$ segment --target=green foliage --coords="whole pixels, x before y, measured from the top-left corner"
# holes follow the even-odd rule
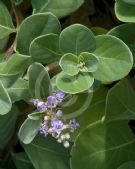
[[[44,14],[36,14],[29,17],[24,20],[20,26],[20,27],[17,34],[17,49],[20,53],[25,54],[29,54],[29,48],[32,41],[39,36],[41,36],[50,33],[54,33],[59,34],[61,29],[60,24],[57,18],[57,17],[50,13],[46,13]]]
[[[72,169],[81,169],[83,166],[85,169],[89,169],[92,165],[93,169],[100,168],[105,169],[109,168],[112,169],[117,168],[122,164],[128,159],[130,159],[133,161],[135,160],[134,153],[133,153],[135,149],[135,138],[133,134],[129,128],[127,124],[128,123],[124,121],[118,122],[114,122],[105,124],[100,121],[98,121],[93,124],[89,124],[89,126],[80,134],[79,135],[75,141],[75,145],[73,146],[71,154],[72,154],[71,163],[71,165]],[[123,130],[125,132],[120,132]]]
[[[3,4],[4,3],[0,1],[0,39],[4,38],[13,32],[15,32],[15,28],[12,22],[12,19],[9,13],[7,7]]]
[[[125,23],[127,24],[123,24],[119,26],[115,27],[107,33],[109,34],[117,37],[127,44],[130,49],[132,53],[134,58],[135,58],[135,40],[134,38],[135,30],[134,32],[135,27],[135,23]],[[134,66],[135,64],[135,59],[134,60]]]
[[[126,0],[116,0],[115,9],[116,15],[118,18],[120,20],[124,22],[135,22],[135,4],[134,0],[128,0],[130,1]]]
[[[46,69],[41,64],[37,63],[33,63],[29,68],[28,70],[29,82],[29,89],[33,98],[44,98],[48,96],[49,96],[50,93],[51,95],[52,90],[50,82],[50,78],[48,73]]]
[[[131,169],[135,168],[135,158],[134,154],[135,148],[134,121],[130,122],[130,120],[135,120],[135,107],[134,74],[135,38],[135,4],[134,0],[115,0],[115,10],[117,18],[121,21],[130,23],[122,24],[114,20],[109,24],[104,21],[104,17],[108,19],[112,12],[112,7],[106,10],[109,15],[101,15],[103,20],[99,23],[95,11],[99,12],[103,11],[95,7],[98,3],[94,1],[74,0],[32,0],[28,1],[22,0],[2,0],[0,3],[0,168],[7,169],[88,169]],[[74,124],[77,129],[73,133],[73,118],[78,122]],[[39,132],[41,132],[41,128],[46,132],[43,137]],[[105,0],[104,6],[110,7]],[[11,158],[7,158],[12,149]],[[104,28],[100,26],[103,21]],[[65,95],[63,99],[63,93],[58,90],[63,91]],[[62,134],[60,131],[66,128]],[[79,10],[71,16],[78,8]],[[94,14],[94,18],[90,17]],[[91,25],[87,27],[83,25]],[[89,9],[89,2],[91,8]],[[80,8],[83,3],[85,4]]]
[[[59,50],[59,36],[56,34],[51,33],[49,34],[45,34],[47,35],[40,36],[34,39],[31,43],[30,47],[29,51],[30,49],[30,54],[35,62],[38,62],[44,64],[50,63],[56,61],[60,59],[61,54]]]
[[[61,0],[40,0],[38,3],[36,0],[32,0],[33,10],[34,8],[34,13],[38,13],[51,12],[59,18],[61,18],[68,15],[78,9],[84,2],[84,0],[79,0],[73,1],[75,0],[63,0],[65,1]]]
[[[37,136],[35,140],[31,143],[29,145],[23,144],[23,146],[28,156],[32,163],[35,168],[36,169],[42,169],[46,168],[49,169],[53,169],[57,167],[59,169],[69,169],[69,157],[70,157],[69,153],[69,149],[66,149],[63,147],[52,138],[45,139],[45,138],[41,136]]]

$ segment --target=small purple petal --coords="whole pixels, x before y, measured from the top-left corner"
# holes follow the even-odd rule
[[[58,110],[56,114],[57,117],[62,117],[63,113],[61,110]]]
[[[61,91],[56,91],[58,92],[55,92],[54,96],[55,96],[57,100],[62,101],[65,96],[65,93]]]
[[[56,107],[58,103],[55,97],[53,96],[49,96],[47,99],[47,106],[50,110],[51,109]]]
[[[37,106],[37,110],[40,112],[44,112],[47,111],[47,107],[45,102],[40,102],[42,101],[38,102]]]
[[[36,106],[38,104],[39,100],[40,99],[31,99],[30,102],[32,103]]]
[[[58,118],[53,118],[51,121],[51,125],[53,128],[54,132],[59,133],[63,130],[63,127],[64,125],[62,121],[57,119]]]

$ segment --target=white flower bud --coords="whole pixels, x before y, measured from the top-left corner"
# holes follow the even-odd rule
[[[65,140],[66,139],[65,135],[62,135],[60,136],[61,140]]]
[[[45,116],[44,119],[46,121],[50,120],[50,117],[49,116]]]
[[[62,140],[60,138],[56,141],[59,143],[62,143]]]
[[[64,147],[67,148],[70,146],[69,142],[67,141],[64,142]]]
[[[65,134],[65,138],[69,140],[70,139],[70,135],[71,134],[67,133]]]

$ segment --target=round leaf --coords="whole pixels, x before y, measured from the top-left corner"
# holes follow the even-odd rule
[[[56,79],[56,84],[58,88],[66,93],[70,93],[73,94],[82,92],[89,89],[93,84],[94,83],[94,79],[90,74],[86,73],[79,73],[79,74],[75,76],[71,76],[67,75],[62,72],[59,74],[58,75]]]
[[[119,80],[120,79],[127,75],[130,71],[133,65],[133,57],[131,52],[128,47],[124,42],[117,38],[113,36],[109,35],[100,35],[96,37],[97,44],[97,48],[95,52],[94,53],[99,59],[99,65],[97,71],[96,70],[93,74],[95,79],[102,81],[106,81],[106,82]]]
[[[25,19],[20,26],[20,27],[17,34],[17,49],[20,53],[25,54],[29,54],[29,49],[30,43],[31,43],[33,39],[37,38],[39,36],[44,35],[50,33],[60,33],[61,27],[59,22],[57,18],[57,17],[50,13],[45,13],[43,14],[39,14],[33,15]]]
[[[78,66],[77,68],[78,62],[78,57],[77,56],[70,53],[63,55],[60,61],[60,63],[59,63],[63,71],[68,75],[73,76],[77,74],[78,74],[79,70]]]
[[[84,52],[80,54],[82,55],[80,56],[83,56],[83,61],[85,64],[86,69],[83,70],[86,72],[95,72],[97,70],[99,62],[99,59],[96,57],[97,56],[91,53]]]
[[[66,28],[61,32],[60,37],[60,48],[63,53],[73,53],[77,55],[78,55],[82,52],[92,52],[94,51],[96,47],[96,42],[93,33],[86,27],[82,25],[78,24],[74,24]]]
[[[127,22],[135,22],[135,1],[133,0],[127,1],[129,0],[116,0],[115,7],[115,12],[117,17],[120,21]]]
[[[32,57],[34,61],[39,62],[43,64],[45,64],[56,61],[57,59],[58,61],[61,55],[59,51],[59,39],[58,35],[54,34],[48,34],[46,35],[45,35],[35,38],[32,42],[30,46],[30,54]]]
[[[108,32],[108,34],[112,35],[117,37],[126,43],[132,52],[134,59],[134,67],[135,65],[135,37],[134,39],[135,35],[135,23],[126,23],[128,24],[123,24],[113,28],[113,29]]]
[[[34,120],[39,120],[44,116],[42,115],[45,115],[40,112],[34,112],[28,115],[28,117],[29,119]]]

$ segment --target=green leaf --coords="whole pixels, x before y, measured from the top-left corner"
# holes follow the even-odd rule
[[[77,68],[78,64],[78,57],[75,55],[71,53],[66,53],[68,54],[63,55],[59,63],[61,68],[65,73],[66,74],[72,76],[76,75],[77,73],[78,75],[79,70],[78,66]]]
[[[31,0],[32,5],[34,12],[35,13],[39,13],[37,12],[42,13],[42,11],[45,11],[45,9],[47,5],[50,1],[51,0],[41,0],[39,1],[35,0]],[[45,12],[43,12],[43,13],[44,13]]]
[[[80,133],[90,124],[94,125],[93,124],[102,119],[103,116],[105,111],[105,105],[106,97],[108,89],[101,87],[101,88],[94,92],[95,93],[86,92],[80,93],[72,96],[72,98],[62,106],[63,114],[64,112],[64,117],[65,119],[69,119],[76,118],[77,120],[80,124],[80,128],[77,129],[72,135],[72,140],[74,140],[77,136]]]
[[[4,87],[2,83],[0,81],[0,115],[4,115],[8,113],[11,109],[12,105],[11,100],[6,89]]]
[[[117,17],[120,21],[127,22],[135,22],[135,2],[132,0],[127,1],[129,0],[116,0],[115,7],[115,12]]]
[[[78,24],[74,24],[66,28],[61,32],[60,37],[60,48],[63,53],[72,53],[78,55],[82,52],[92,52],[94,51],[96,47],[96,42],[93,33],[86,27],[82,25]]]
[[[84,67],[85,66],[84,70],[82,67],[84,73],[85,72],[95,72],[98,68],[99,60],[97,56],[91,53],[84,52],[79,55],[83,57],[84,58],[82,58],[84,63],[85,63]]]
[[[56,169],[69,169],[69,157],[70,157],[69,153],[69,149],[65,149],[62,145],[56,142],[56,139],[48,137],[46,138],[41,135],[38,135],[34,141],[28,145],[25,145],[23,144],[25,151],[33,164],[33,165],[35,168],[36,169]]]
[[[93,74],[95,79],[100,80],[98,81],[103,81],[107,82],[119,80],[120,79],[127,75],[130,71],[133,65],[133,57],[131,52],[128,47],[124,42],[117,38],[113,36],[109,35],[100,35],[96,37],[97,47],[96,51],[94,53],[99,59],[99,65],[97,71],[96,70]]]
[[[20,76],[25,72],[28,67],[32,62],[32,60],[30,56],[20,55],[22,54],[17,53],[15,54],[13,54],[7,62],[4,62],[0,63],[0,79],[5,87],[8,88],[12,86],[10,85],[14,85],[13,84],[18,78]]]
[[[106,104],[106,110],[105,121],[118,120],[128,120],[135,119],[135,106],[134,102],[135,98],[135,93],[131,86],[130,85],[126,79],[122,80],[118,83],[112,88],[110,90],[108,93]]]
[[[134,169],[135,167],[135,161],[129,161],[121,165],[118,169]]]
[[[27,118],[22,125],[20,129],[18,134],[19,138],[24,144],[28,144],[31,143],[38,133],[39,132],[39,128],[41,124],[42,120],[41,118],[38,120],[32,120],[29,118]]]
[[[0,115],[0,130],[1,128],[0,133],[0,150],[2,150],[7,143],[8,143],[12,136],[13,135],[16,123],[16,119],[17,119],[19,113],[17,107],[14,105],[9,113],[3,116]]]
[[[100,122],[98,122],[94,124],[89,124],[89,126],[78,136],[72,149],[71,168],[74,169],[83,169],[81,168],[90,169],[92,165],[92,169],[113,169],[117,168],[127,160],[134,161],[135,159],[134,153],[135,149],[135,139],[134,135],[128,125],[128,121],[121,121],[117,122],[117,121],[105,124],[99,121]]]
[[[29,54],[29,48],[30,44],[33,40],[39,36],[45,35],[49,33],[54,33],[59,34],[61,30],[61,27],[59,22],[57,18],[57,17],[50,13],[45,13],[43,14],[37,14],[30,16],[24,20],[20,26],[20,27],[17,34],[17,49],[20,53],[25,54]]]
[[[7,45],[9,38],[9,36],[6,37],[2,39],[0,39],[0,52],[2,52],[4,51]],[[2,61],[1,59],[0,62]],[[0,53],[0,54],[1,54],[2,53]],[[5,55],[5,54],[4,53],[4,55]]]
[[[12,19],[7,8],[4,4],[4,2],[3,4],[0,0],[0,39],[4,38],[5,37],[6,37],[13,32],[15,32],[16,31],[12,22]]]
[[[18,169],[34,169],[34,168],[27,155],[25,152],[21,152],[19,153],[12,153],[12,158],[17,168]]]
[[[62,73],[59,73],[56,79],[56,85],[58,88],[59,89],[65,92],[66,93],[74,94],[82,92],[89,89],[93,84],[94,82],[94,78],[88,73],[79,73],[79,74],[75,76],[71,76],[64,74],[66,73],[60,72]]]
[[[34,112],[28,115],[28,117],[29,119],[34,120],[39,120],[45,115],[40,112]]]
[[[61,55],[59,51],[59,36],[55,34],[54,34],[50,33],[52,34],[48,34],[46,35],[40,36],[36,38],[31,42],[30,49],[30,54],[35,62],[39,62],[43,64],[45,64],[59,60]]]
[[[48,73],[45,67],[38,63],[36,63],[32,64],[29,68],[28,72],[29,78],[29,89],[33,98],[45,98],[49,96],[52,92],[52,87],[50,82],[50,78]]]
[[[74,1],[74,0],[48,0],[49,1],[45,0],[39,0],[42,1],[37,3],[36,0],[32,0],[35,13],[40,12],[38,13],[43,13],[47,11],[51,12],[55,15],[60,18],[64,17],[77,10],[84,2],[84,0],[78,0]]]
[[[7,88],[7,91],[12,101],[13,104],[15,101],[24,100],[31,98],[29,91],[28,81],[27,83],[27,81],[20,78],[21,79],[19,79],[9,88]]]
[[[134,59],[134,67],[135,65],[135,37],[134,39],[135,35],[135,30],[134,32],[135,28],[135,23],[126,23],[128,24],[123,24],[113,28],[113,29],[108,32],[108,34],[115,36],[122,40],[123,42],[127,44],[131,51],[133,55]]]
[[[7,62],[0,63],[0,76],[9,76],[21,74],[26,71],[26,70],[28,67],[32,62],[31,58],[30,56],[22,55],[18,53],[14,53],[16,54],[13,54]]]

